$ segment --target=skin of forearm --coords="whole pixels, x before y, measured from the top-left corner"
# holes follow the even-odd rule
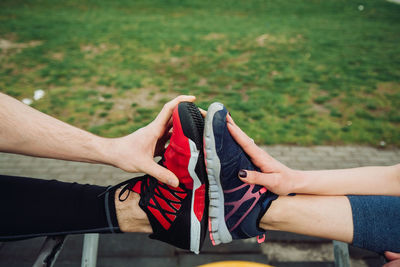
[[[400,196],[400,164],[382,167],[364,167],[348,169],[311,171],[295,171],[293,174],[298,182],[294,184],[293,192],[297,193],[321,195],[383,195]]]
[[[95,163],[107,163],[106,155],[104,152],[110,144],[108,139],[99,137],[90,133],[72,126],[34,109],[7,95],[0,93],[0,151],[29,155],[34,156]]]

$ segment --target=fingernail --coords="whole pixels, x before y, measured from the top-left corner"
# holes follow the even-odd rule
[[[168,185],[175,187],[176,187],[180,184],[179,183],[176,179],[169,178],[167,181]]]
[[[244,170],[240,170],[238,174],[239,174],[239,177],[244,178],[248,177],[247,176],[247,172]]]

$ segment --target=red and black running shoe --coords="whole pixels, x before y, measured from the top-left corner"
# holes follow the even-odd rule
[[[126,185],[120,193],[121,198],[127,190],[139,193],[141,197],[139,205],[146,212],[154,233],[149,238],[160,240],[180,248],[187,249],[198,254],[204,241],[207,229],[208,211],[208,181],[204,163],[203,146],[203,140],[204,120],[196,106],[189,102],[183,102],[173,111],[173,132],[168,146],[160,163],[171,171],[179,178],[180,184],[178,188],[171,187],[158,181],[154,178],[147,175],[140,178],[131,179],[116,186]]]

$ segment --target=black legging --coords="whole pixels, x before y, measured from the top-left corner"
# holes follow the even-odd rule
[[[1,214],[0,225],[0,241],[23,239],[40,236],[69,234],[88,233],[105,233],[120,232],[117,220],[114,201],[114,193],[109,192],[100,196],[99,195],[105,191],[106,187],[84,184],[62,182],[54,180],[47,180],[0,175],[0,210]]]

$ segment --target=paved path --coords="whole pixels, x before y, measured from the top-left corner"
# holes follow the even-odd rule
[[[98,266],[161,266],[193,266],[219,260],[250,260],[267,263],[277,266],[333,266],[333,251],[331,241],[281,232],[270,231],[266,242],[260,246],[254,240],[238,241],[229,244],[213,247],[207,242],[203,253],[197,256],[147,238],[145,234],[103,235],[100,238]],[[293,168],[302,169],[324,169],[345,168],[372,165],[391,165],[400,162],[400,149],[382,150],[369,147],[351,146],[332,147],[328,146],[302,147],[280,146],[263,147],[274,157]],[[43,159],[9,154],[0,153],[0,174],[17,175],[48,179],[56,179],[64,181],[105,185],[117,183],[133,176],[116,168],[94,164],[77,163],[58,160]],[[43,238],[39,238],[17,242],[0,243],[0,266],[31,266],[41,245]],[[78,266],[80,262],[82,243],[82,235],[69,237],[63,250],[55,266]],[[356,249],[351,247],[352,267],[379,266],[381,262],[376,254]]]
[[[400,0],[386,0],[389,2],[397,4],[400,4]]]
[[[310,170],[313,169],[325,169],[346,168],[371,165],[390,165],[400,162],[400,149],[388,150],[382,150],[370,147],[352,146],[324,146],[304,147],[280,146],[276,146],[262,147],[273,156],[284,163],[293,168]],[[23,156],[4,153],[0,153],[0,173],[8,175],[16,175],[47,179],[56,179],[71,182],[89,183],[101,185],[107,185],[116,183],[136,175],[128,173],[114,167],[95,164],[81,163],[58,160],[46,159]]]

